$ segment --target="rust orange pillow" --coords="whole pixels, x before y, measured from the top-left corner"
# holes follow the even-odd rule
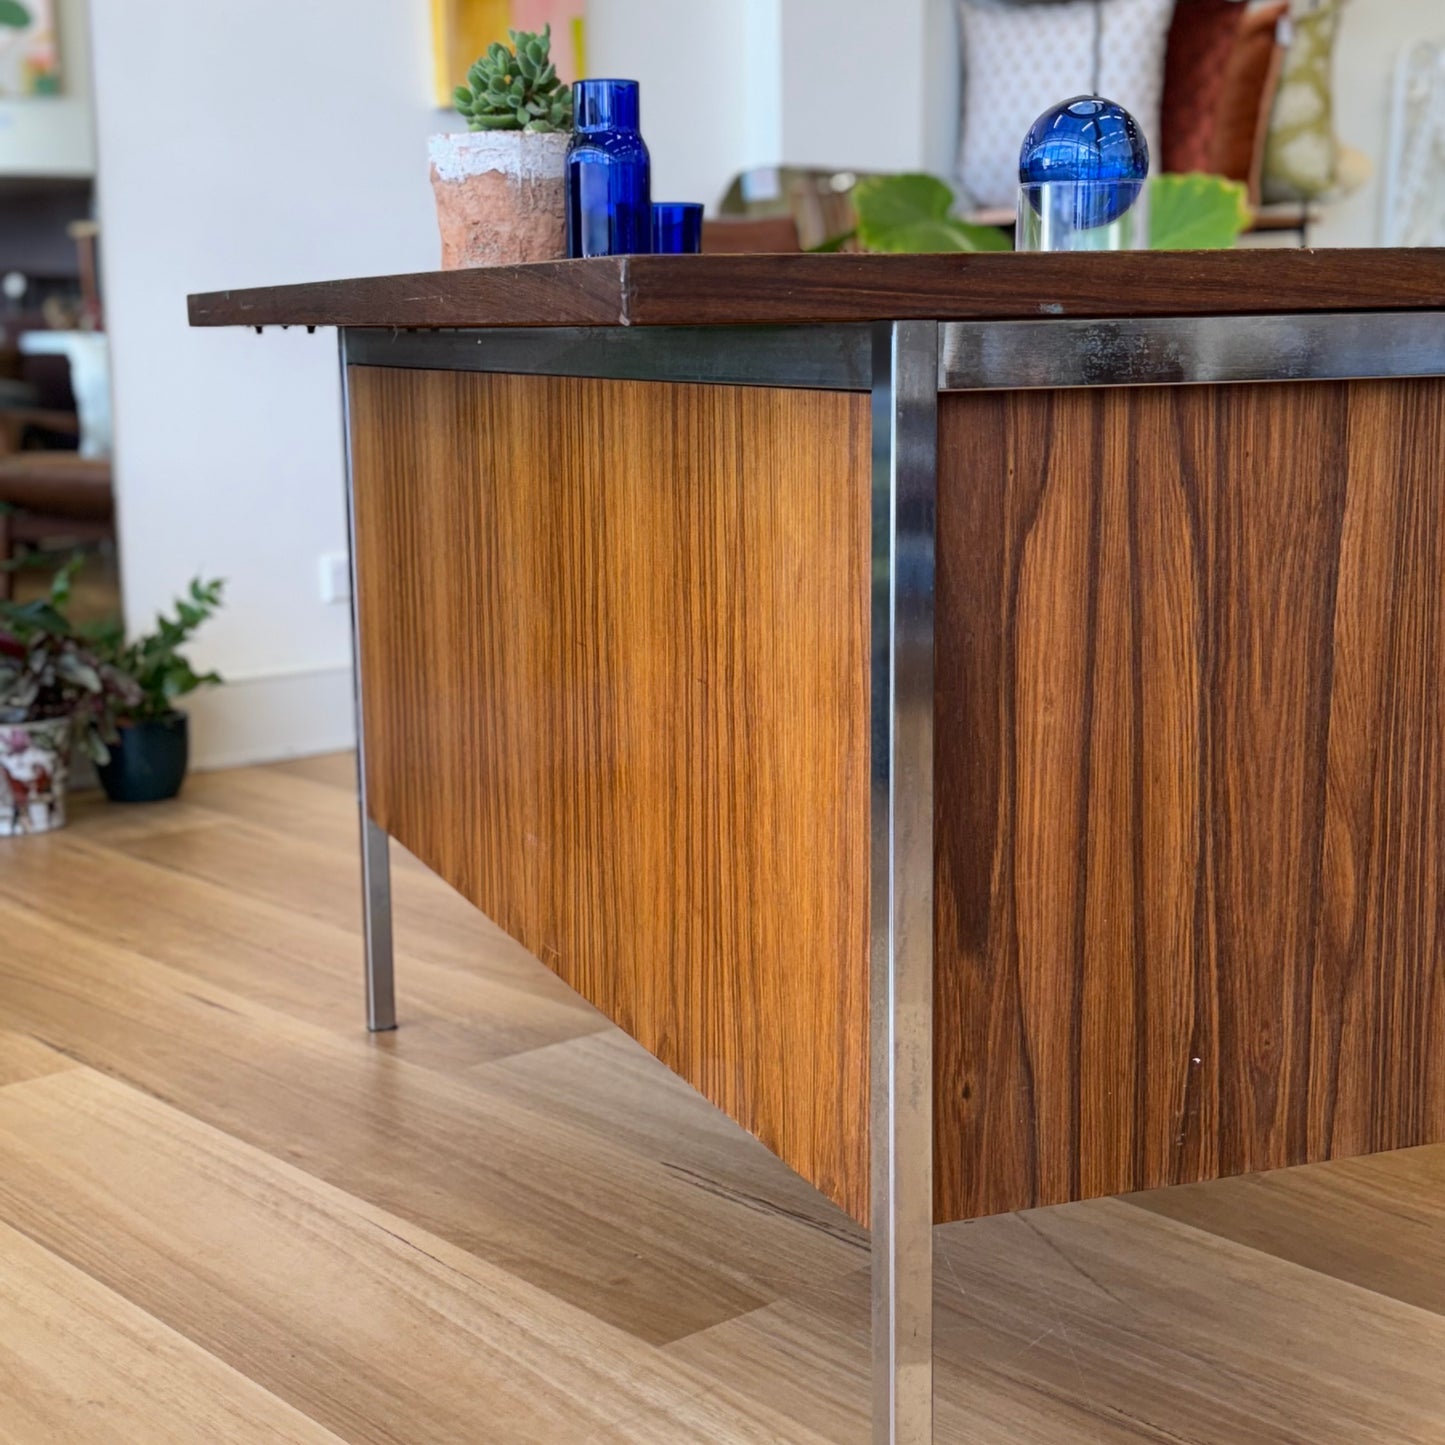
[[[1258,205],[1267,130],[1284,54],[1278,33],[1289,12],[1288,0],[1279,0],[1271,5],[1248,9],[1241,21],[1225,77],[1208,171],[1248,184],[1251,203]]]
[[[1161,121],[1161,169],[1171,174],[1212,169],[1215,138],[1227,76],[1247,6],[1240,0],[1179,0],[1168,35]]]

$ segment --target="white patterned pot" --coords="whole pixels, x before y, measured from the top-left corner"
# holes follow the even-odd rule
[[[65,717],[14,724],[0,723],[0,837],[47,832],[63,826],[66,820],[66,799],[71,741],[71,720]]]
[[[433,136],[430,141],[431,176],[442,243],[443,270],[559,259],[566,256],[566,157],[572,138],[571,132],[530,133],[514,132],[466,132]]]

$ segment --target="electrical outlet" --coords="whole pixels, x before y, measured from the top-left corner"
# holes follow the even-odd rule
[[[323,602],[330,604],[347,604],[351,598],[351,579],[349,555],[343,552],[322,554],[319,560],[320,594]]]

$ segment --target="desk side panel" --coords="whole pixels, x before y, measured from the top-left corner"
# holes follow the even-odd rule
[[[1438,1141],[1445,1137],[1445,705],[1445,380],[949,395],[941,411],[937,860],[938,1214],[949,1219]]]
[[[855,1216],[866,1208],[869,415],[866,395],[354,367],[350,373],[369,794],[375,820],[642,1044]]]

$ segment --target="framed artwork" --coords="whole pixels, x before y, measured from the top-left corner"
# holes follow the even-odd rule
[[[550,23],[552,35],[551,54],[561,80],[568,83],[585,75],[585,0],[432,0],[436,103],[443,108],[451,107],[453,91],[464,79],[469,66],[495,41],[506,41],[508,30],[540,32]]]
[[[55,0],[0,0],[0,98],[57,95],[60,87],[59,53],[55,17]]]

